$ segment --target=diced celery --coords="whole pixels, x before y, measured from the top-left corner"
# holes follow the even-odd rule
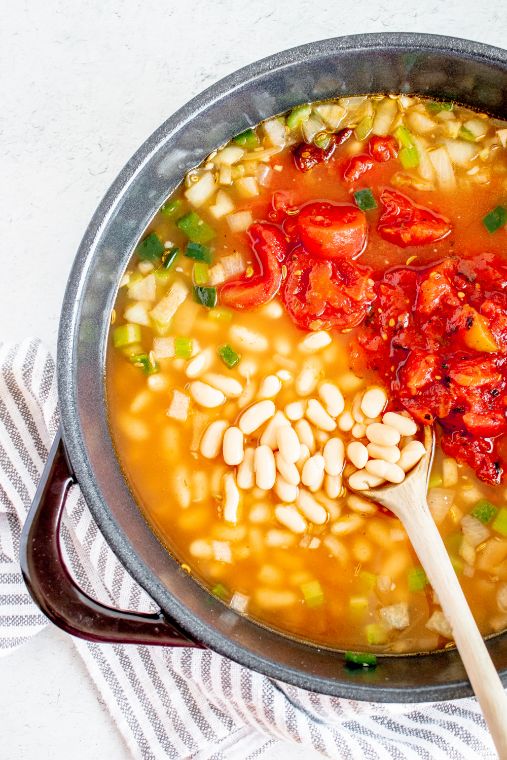
[[[221,346],[216,350],[220,358],[223,362],[228,368],[232,368],[238,364],[241,358],[231,346],[227,344]]]
[[[486,525],[490,523],[497,514],[498,510],[496,506],[492,504],[489,500],[485,499],[480,499],[475,505],[470,514],[481,522]]]
[[[489,233],[493,233],[502,227],[507,223],[507,208],[499,205],[487,214],[482,220],[485,227]]]
[[[428,583],[428,579],[424,570],[422,567],[414,567],[409,570],[408,575],[408,585],[409,591],[413,592],[420,591],[424,589]]]
[[[352,666],[370,668],[375,668],[377,664],[377,657],[375,654],[366,652],[355,652],[347,651],[345,654],[345,661],[347,665]]]
[[[112,334],[114,348],[122,348],[133,344],[140,343],[141,339],[141,327],[137,324],[127,323],[115,328]]]
[[[258,147],[259,143],[259,139],[256,133],[253,129],[248,129],[243,132],[237,135],[233,139],[234,143],[249,150],[253,150],[254,148]]]
[[[205,222],[196,212],[192,211],[181,217],[177,220],[176,225],[192,242],[204,244],[207,243],[215,237],[215,232],[212,227]]]
[[[491,525],[494,530],[504,536],[507,536],[507,508],[501,507],[499,511]]]
[[[462,126],[459,131],[458,133],[458,137],[466,141],[471,142],[476,142],[476,137],[471,130],[470,130],[466,127]]]
[[[302,104],[292,109],[287,118],[286,123],[289,129],[294,129],[299,126],[311,116],[312,106],[309,104]]]
[[[159,260],[162,256],[165,250],[162,242],[156,233],[152,232],[138,244],[135,252],[140,260],[154,262]]]
[[[199,262],[205,262],[208,264],[212,263],[213,256],[211,250],[207,247],[199,243],[191,242],[187,246],[185,252],[185,256]]]
[[[366,590],[371,590],[375,588],[377,581],[377,576],[373,573],[364,570],[360,572],[358,577],[362,587]]]
[[[165,250],[164,254],[162,256],[162,268],[166,270],[170,269],[175,261],[179,253],[179,248],[176,246],[174,246],[169,249]]]
[[[303,583],[300,587],[304,597],[305,603],[310,607],[316,607],[322,605],[324,598],[324,592],[318,580],[316,580]]]
[[[141,368],[146,375],[151,375],[159,372],[159,365],[150,354],[142,353],[140,354],[134,354],[129,357],[132,364],[137,367]]]
[[[356,139],[361,141],[366,139],[372,131],[374,119],[374,115],[367,115],[361,120],[355,129],[355,133]]]
[[[194,286],[194,292],[195,298],[197,302],[208,308],[212,308],[216,306],[217,300],[217,289],[213,287]]]
[[[211,593],[215,596],[225,601],[228,601],[230,597],[230,593],[226,587],[223,584],[219,583],[212,588]]]
[[[429,102],[425,104],[427,109],[430,113],[438,113],[442,111],[452,111],[454,107],[454,102]]]
[[[367,188],[354,192],[354,197],[356,204],[358,208],[364,211],[371,210],[377,208],[377,204],[373,195],[371,189]]]
[[[208,318],[218,322],[231,322],[233,314],[232,310],[224,306],[220,306],[212,310],[208,314]]]
[[[191,338],[185,337],[175,337],[174,342],[174,349],[175,357],[179,358],[188,359],[191,357],[193,348],[193,343]]]
[[[396,129],[394,133],[399,142],[402,147],[410,148],[414,146],[412,135],[408,129],[403,125],[399,125]]]
[[[197,261],[193,266],[193,280],[195,285],[204,285],[208,282],[209,276],[209,268],[207,262]]]
[[[388,633],[386,629],[381,625],[376,623],[370,623],[365,628],[366,638],[369,645],[381,645],[387,643],[388,637]]]
[[[418,167],[420,162],[419,155],[418,151],[415,145],[411,147],[404,147],[400,150],[398,155],[403,167],[406,169],[414,168]]]
[[[183,203],[181,199],[172,199],[174,200],[169,200],[165,203],[164,203],[160,209],[160,213],[165,216],[170,218],[176,215],[181,210]]]
[[[443,479],[442,474],[432,470],[429,480],[428,485],[428,489],[441,487],[443,484]]]

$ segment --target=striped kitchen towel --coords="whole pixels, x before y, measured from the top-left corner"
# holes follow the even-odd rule
[[[75,639],[75,645],[135,758],[148,760],[192,758],[198,760],[316,757],[358,759],[416,758],[462,760],[496,757],[476,700],[465,699],[447,703],[382,705],[321,696],[268,679],[208,650],[92,644]],[[5,654],[41,629],[48,622],[31,601],[19,572],[18,557],[20,531],[58,424],[58,412],[54,362],[38,340],[28,340],[19,345],[0,344],[0,650]],[[119,564],[97,528],[76,486],[69,497],[62,533],[67,560],[84,590],[111,605],[140,610],[153,609],[153,603]]]

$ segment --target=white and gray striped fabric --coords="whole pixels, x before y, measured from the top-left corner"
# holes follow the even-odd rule
[[[218,760],[261,758],[323,757],[368,760],[415,758],[461,760],[496,757],[476,700],[466,699],[446,703],[382,705],[325,697],[267,679],[209,651],[91,644],[75,640],[77,649],[127,743],[133,757],[145,760],[173,759]],[[0,344],[0,652],[6,654],[42,628],[48,622],[31,601],[21,578],[18,561],[20,531],[58,424],[54,361],[38,340],[28,340],[18,345]],[[77,488],[72,489],[62,530],[67,560],[82,586],[91,594],[118,607],[140,610],[154,609],[152,603],[116,560],[95,524]]]

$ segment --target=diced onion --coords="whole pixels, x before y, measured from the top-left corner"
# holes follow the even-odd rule
[[[232,232],[240,232],[245,231],[249,228],[253,220],[251,211],[240,211],[226,216],[227,221],[230,228]]]
[[[372,133],[379,136],[386,136],[390,132],[392,124],[397,112],[397,104],[395,100],[390,99],[386,99],[381,101],[377,108],[373,124]]]
[[[419,160],[419,164],[417,170],[420,176],[423,179],[431,183],[435,181],[435,172],[432,163],[429,158],[428,152],[426,148],[427,144],[424,139],[416,135],[412,135],[412,140],[417,149]]]
[[[149,275],[133,282],[129,285],[128,292],[128,297],[133,300],[140,301],[154,301],[156,297],[156,280],[154,274],[149,274]]]
[[[314,138],[317,134],[325,129],[325,125],[317,113],[312,113],[308,119],[302,124],[302,131],[303,137],[306,142],[312,142]]]
[[[480,140],[485,136],[488,130],[488,126],[487,122],[481,119],[471,119],[465,122],[463,125],[464,128],[473,135],[476,140]]]
[[[455,491],[451,489],[437,488],[431,488],[428,492],[427,502],[435,523],[438,524],[442,522],[448,513],[454,501]]]
[[[209,269],[208,276],[208,281],[211,286],[215,286],[221,284],[229,279],[237,277],[246,271],[246,264],[241,253],[235,251],[234,253],[224,257],[212,267]]]
[[[124,317],[127,322],[146,326],[150,326],[150,321],[148,313],[148,305],[140,301],[138,301],[127,307],[124,313]]]
[[[437,126],[435,123],[427,114],[417,110],[412,110],[407,116],[407,120],[412,130],[418,134],[426,134],[432,132]]]
[[[238,612],[245,612],[248,606],[249,601],[249,597],[239,592],[235,592],[232,597],[230,601],[230,607]]]
[[[151,311],[150,315],[153,320],[164,325],[169,323],[179,307],[185,300],[189,293],[188,287],[181,281],[175,281],[170,288],[168,292],[156,305]]]
[[[209,210],[212,215],[217,219],[219,219],[235,210],[234,204],[229,195],[223,190],[219,190],[216,196],[214,205],[210,206]]]
[[[230,543],[225,541],[219,541],[213,540],[212,545],[214,558],[218,561],[224,562],[229,564],[232,563],[232,554],[231,550]]]
[[[449,156],[445,147],[441,147],[429,152],[429,157],[436,174],[438,183],[442,190],[453,190],[456,186],[456,181],[453,168]]]
[[[464,536],[470,545],[474,548],[484,541],[488,539],[490,535],[490,531],[488,527],[472,515],[465,515],[461,520],[461,527]]]
[[[285,145],[286,137],[286,128],[284,123],[279,118],[274,118],[264,122],[263,127],[267,141],[269,145],[282,147]]]
[[[184,393],[174,388],[171,403],[167,411],[167,416],[173,419],[183,422],[187,420],[190,402],[190,398]]]
[[[499,129],[501,130],[497,130],[497,135],[499,139],[502,146],[502,147],[507,148],[507,129]]]
[[[212,172],[206,172],[200,177],[198,181],[190,186],[185,192],[185,196],[192,205],[197,208],[203,205],[207,201],[209,200],[216,190],[216,184]]]
[[[245,153],[244,149],[238,146],[234,145],[228,145],[217,153],[216,157],[214,159],[215,164],[219,165],[224,164],[232,165],[236,163],[242,159]]]
[[[238,179],[235,183],[235,186],[239,194],[244,198],[251,198],[256,197],[259,193],[259,189],[258,184],[255,178],[250,176]]]
[[[450,158],[451,162],[456,165],[464,167],[468,167],[473,159],[477,156],[477,147],[474,143],[461,140],[445,140],[445,146]]]
[[[337,129],[343,120],[346,114],[346,109],[336,103],[329,103],[327,104],[323,104],[316,106],[315,110],[329,129]]]

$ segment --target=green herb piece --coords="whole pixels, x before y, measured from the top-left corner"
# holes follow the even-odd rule
[[[195,298],[197,302],[208,308],[212,308],[216,306],[217,302],[217,289],[214,287],[210,287],[194,286],[194,292]]]
[[[388,639],[388,633],[386,629],[381,625],[376,623],[371,623],[366,626],[365,630],[367,641],[369,645],[381,645],[386,643]]]
[[[317,133],[313,139],[313,142],[317,147],[325,150],[331,142],[331,135],[324,131],[322,131]]]
[[[141,339],[141,327],[137,324],[127,323],[115,328],[112,334],[114,348],[122,348],[133,344],[140,343]]]
[[[179,248],[176,246],[174,246],[169,249],[165,250],[162,256],[162,269],[166,270],[170,269],[175,261],[179,254]]]
[[[367,115],[361,120],[355,129],[355,133],[356,139],[361,141],[367,138],[372,131],[374,118],[373,115]]]
[[[177,220],[176,225],[192,242],[204,244],[207,243],[215,237],[215,232],[212,227],[205,222],[196,212],[192,211],[181,217]]]
[[[493,233],[495,232],[507,223],[507,208],[500,205],[496,207],[485,216],[482,221],[489,233]]]
[[[187,246],[185,252],[185,256],[199,262],[205,262],[209,265],[212,261],[212,254],[211,250],[207,247],[199,243],[191,242]]]
[[[220,358],[227,367],[231,369],[239,363],[241,357],[234,350],[230,345],[226,344],[221,346],[216,350]]]
[[[219,583],[212,588],[211,593],[215,596],[224,601],[228,601],[230,597],[230,593],[226,587],[223,584]]]
[[[241,147],[251,150],[259,146],[259,141],[258,137],[256,133],[253,129],[248,129],[233,138],[233,142]]]
[[[162,205],[160,209],[160,213],[165,216],[170,218],[176,215],[181,210],[183,203],[181,199],[174,199],[168,201]]]
[[[347,651],[345,654],[345,661],[349,666],[356,667],[375,668],[377,664],[377,657],[375,654],[366,652],[357,652]]]
[[[321,606],[324,600],[324,592],[318,580],[314,580],[300,585],[300,587],[304,597],[305,603],[310,607],[314,607]]]
[[[195,261],[197,262],[193,265],[193,280],[195,285],[204,285],[208,282],[209,276],[209,268],[207,263],[199,261]]]
[[[408,585],[409,591],[413,592],[418,591],[424,590],[429,581],[423,568],[421,567],[414,567],[409,570],[408,575]]]
[[[307,121],[311,114],[312,108],[311,104],[302,104],[292,109],[287,118],[286,124],[290,129],[294,129],[301,125],[303,122]]]
[[[188,359],[191,357],[193,349],[193,342],[191,338],[185,337],[175,337],[174,342],[174,347],[175,357],[179,358]]]
[[[377,208],[377,204],[370,188],[359,190],[354,193],[354,197],[356,204],[358,208],[364,211],[371,210]]]
[[[494,530],[504,536],[507,536],[507,508],[501,507],[499,511],[491,525]]]
[[[135,251],[139,259],[143,261],[149,261],[154,262],[160,259],[165,251],[164,246],[157,234],[153,232],[151,233],[139,243]]]
[[[438,113],[442,111],[452,111],[454,107],[454,102],[429,102],[425,104],[427,109],[430,113]]]
[[[224,306],[220,306],[212,310],[208,314],[208,318],[218,322],[230,322],[232,318],[233,314],[232,310]]]
[[[151,375],[159,372],[159,367],[158,363],[154,360],[150,354],[142,353],[140,354],[134,354],[129,357],[130,361],[133,365],[142,369],[145,375]]]
[[[498,510],[496,506],[492,504],[489,500],[485,499],[480,499],[475,505],[472,511],[471,510],[471,515],[477,519],[484,524],[488,524],[494,519],[498,512]]]

